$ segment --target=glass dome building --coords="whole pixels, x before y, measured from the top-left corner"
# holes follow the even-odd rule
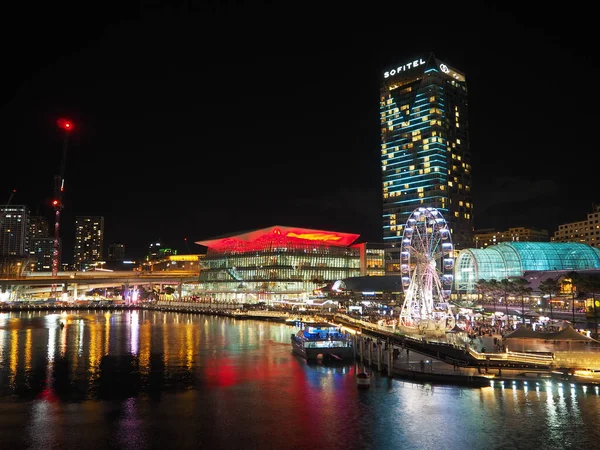
[[[600,269],[600,249],[581,243],[519,242],[502,243],[482,249],[466,249],[460,252],[455,264],[455,291],[462,293],[474,293],[477,280],[504,279],[512,277],[522,277],[525,272],[532,271],[555,271],[566,270],[571,271],[595,269]]]

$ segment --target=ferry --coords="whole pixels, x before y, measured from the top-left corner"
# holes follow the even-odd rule
[[[354,356],[354,351],[353,342],[351,336],[342,332],[340,326],[333,325],[329,323],[321,322],[323,323],[309,323],[301,330],[291,335],[292,350],[309,362],[342,361],[351,361]]]

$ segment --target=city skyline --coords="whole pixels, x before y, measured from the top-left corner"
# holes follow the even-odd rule
[[[12,205],[23,204],[52,221],[53,176],[59,171],[62,137],[55,120],[66,116],[76,123],[66,158],[64,212],[60,231],[70,253],[75,215],[105,216],[105,246],[117,240],[137,256],[156,240],[180,251],[200,252],[193,242],[229,233],[279,224],[361,234],[361,240],[381,241],[381,196],[379,86],[385,70],[412,58],[433,54],[464,72],[468,88],[475,228],[546,227],[551,237],[558,224],[585,219],[596,199],[589,183],[596,171],[586,160],[587,134],[581,124],[595,122],[595,92],[579,92],[577,86],[597,69],[585,17],[573,28],[575,17],[569,12],[542,11],[536,20],[534,8],[513,13],[510,2],[501,8],[488,2],[470,9],[478,21],[454,13],[449,6],[440,5],[435,17],[445,16],[443,25],[413,13],[414,21],[391,26],[376,11],[366,10],[365,23],[372,17],[377,34],[362,30],[357,21],[341,22],[326,7],[319,16],[275,2],[261,6],[210,9],[158,6],[138,10],[98,11],[96,21],[82,23],[72,19],[87,12],[78,10],[62,20],[58,9],[44,17],[58,20],[52,26],[35,21],[23,27],[37,37],[50,36],[36,48],[22,42],[9,51],[11,87],[3,96],[2,124],[11,164],[1,183],[0,204],[4,205],[15,188]],[[303,25],[289,22],[295,16]]]

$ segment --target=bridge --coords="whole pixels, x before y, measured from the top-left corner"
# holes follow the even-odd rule
[[[62,286],[62,292],[75,299],[81,291],[85,292],[97,288],[131,287],[146,286],[161,286],[175,286],[181,295],[182,284],[194,283],[198,281],[198,271],[189,271],[181,270],[149,272],[119,271],[109,271],[99,270],[87,272],[59,272],[57,276],[52,276],[52,272],[35,272],[25,273],[21,276],[0,278],[0,288],[3,297],[20,298],[35,296],[43,298],[45,294],[51,295],[53,286]]]

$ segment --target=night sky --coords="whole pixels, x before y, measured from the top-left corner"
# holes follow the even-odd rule
[[[74,120],[77,129],[70,138],[66,160],[64,209],[61,228],[65,243],[63,260],[71,260],[74,215],[101,215],[105,217],[105,244],[124,243],[131,258],[142,256],[150,243],[158,240],[182,253],[202,251],[195,241],[272,225],[284,225],[357,233],[366,241],[381,241],[381,207],[379,87],[383,71],[431,52],[467,75],[475,228],[531,226],[549,229],[551,236],[559,223],[584,220],[599,198],[594,180],[599,176],[595,132],[599,122],[598,54],[592,14],[576,17],[575,12],[547,10],[549,3],[523,10],[521,2],[480,3],[426,2],[427,9],[401,9],[405,2],[368,2],[359,8],[348,2],[234,2],[190,2],[88,2],[14,6],[4,12],[11,25],[3,29],[2,145],[4,162],[0,187],[0,203],[5,204],[14,188],[13,204],[23,204],[52,221],[53,176],[60,170],[63,136],[55,121],[62,116]]]

